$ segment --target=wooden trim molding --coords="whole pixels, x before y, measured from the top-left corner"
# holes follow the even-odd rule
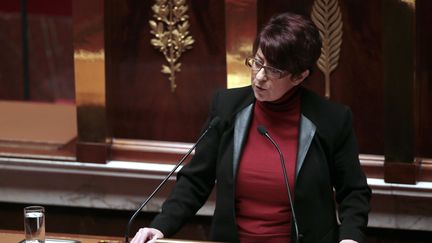
[[[432,180],[432,159],[426,158],[419,160],[418,179],[418,181],[427,181],[431,182]]]
[[[148,140],[120,139],[113,138],[112,141],[110,151],[111,156],[111,160],[141,161],[168,164],[172,164],[177,162],[193,145],[192,143],[175,142]],[[194,153],[192,151],[192,156]]]
[[[124,139],[113,139],[111,147],[111,160],[141,161],[157,163],[172,164],[179,160],[191,147],[192,143],[171,142],[161,141]],[[424,158],[416,158],[414,163],[410,164],[406,163],[385,163],[385,157],[381,155],[360,154],[359,158],[363,169],[368,178],[375,178],[384,179],[389,183],[414,184],[417,182],[426,181],[432,182],[432,159]]]
[[[419,163],[417,162],[412,163],[394,162],[386,162],[384,165],[384,178],[386,182],[391,183],[412,184],[416,184],[416,183],[418,179]]]
[[[368,178],[376,178],[385,179],[385,181],[389,183],[410,184],[415,184],[419,182],[432,182],[432,159],[428,158],[415,158],[415,163],[409,163],[385,162],[384,156],[374,155],[361,154],[359,156],[362,167]]]
[[[384,178],[384,174],[383,170],[384,164],[384,156],[377,155],[361,154],[359,156],[360,162],[364,171],[368,178]]]
[[[88,142],[78,141],[76,144],[76,160],[80,162],[104,163],[106,163],[108,154],[108,145],[104,143]]]

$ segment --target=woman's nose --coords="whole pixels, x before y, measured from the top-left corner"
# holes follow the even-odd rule
[[[256,77],[255,78],[259,81],[265,81],[266,79],[265,69],[263,68],[262,68],[256,73]]]

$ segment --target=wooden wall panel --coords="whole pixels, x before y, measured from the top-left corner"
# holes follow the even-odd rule
[[[415,92],[416,118],[416,156],[421,157],[432,158],[432,110],[432,59],[432,32],[430,31],[432,22],[432,17],[431,13],[432,7],[432,1],[424,0],[416,0],[416,44],[417,48],[416,57],[416,81]]]
[[[226,87],[225,37],[224,2],[217,0],[204,1],[196,0],[187,2],[189,6],[188,14],[190,18],[190,33],[195,40],[192,49],[183,53],[181,59],[181,72],[176,74],[177,89],[172,94],[167,75],[160,73],[161,65],[166,62],[162,54],[150,45],[151,36],[148,21],[154,17],[151,8],[154,1],[129,0],[127,1],[113,1],[107,2],[105,20],[106,26],[107,106],[110,130],[113,137],[120,138],[192,142],[197,138],[198,133],[206,118],[212,95],[216,89]]]
[[[0,1],[0,47],[0,100],[26,100],[40,102],[46,102],[73,103],[75,98],[74,93],[73,61],[71,0],[60,1],[52,0],[41,0],[37,1],[27,1],[28,57],[28,83],[23,81],[23,32],[21,7],[22,1]]]
[[[354,127],[358,140],[360,153],[367,154],[384,154],[384,103],[383,96],[384,88],[383,71],[384,73],[383,61],[382,42],[381,5],[380,1],[369,0],[367,1],[340,1],[343,18],[344,28],[343,26],[344,35],[339,67],[335,71],[332,78],[332,99],[347,105],[351,108],[354,116]]]
[[[0,4],[0,24],[2,43],[0,46],[1,57],[0,62],[1,62],[0,69],[0,99],[5,100],[24,100],[23,64],[23,60],[22,56],[23,54],[22,47],[23,45],[22,38],[21,17],[18,5],[15,10],[9,8],[5,9],[4,2]]]
[[[103,21],[86,5],[83,10],[72,9],[74,17],[71,23],[71,2],[67,1],[66,11],[54,12],[35,11],[29,4],[30,16],[39,28],[52,20],[63,23],[55,28],[60,38],[52,45],[71,53],[71,40],[67,40],[73,22],[74,37],[84,49],[97,52],[101,49],[91,45],[105,38],[105,56],[106,89],[101,92],[102,99],[106,98],[108,124],[105,124],[104,110],[85,112],[102,118],[96,121],[91,115],[85,116],[97,129],[80,134],[85,137],[98,136],[97,142],[105,142],[105,137],[182,142],[194,142],[207,115],[209,103],[215,90],[226,86],[226,38],[225,27],[226,1],[209,1],[189,0],[190,32],[195,39],[193,49],[184,53],[181,58],[182,70],[177,76],[178,87],[175,93],[171,92],[167,75],[160,73],[161,66],[165,61],[161,53],[150,45],[151,34],[148,21],[154,17],[151,8],[155,1],[113,0],[106,4]],[[351,107],[354,115],[354,125],[358,138],[361,154],[384,155],[385,134],[384,130],[390,128],[385,122],[384,94],[386,90],[384,86],[385,63],[383,8],[384,0],[344,0],[339,2],[342,13],[344,34],[339,66],[331,75],[331,99]],[[431,158],[432,128],[428,125],[432,122],[431,107],[432,101],[431,74],[432,66],[430,61],[432,36],[430,30],[432,3],[426,0],[408,1],[394,1],[387,1],[415,4],[415,74],[413,104],[415,134],[414,143],[415,157]],[[7,25],[6,16],[12,16],[16,28],[18,21],[18,6],[14,10],[1,8],[0,28],[6,29],[5,38],[9,40],[4,46],[5,64],[0,71],[0,97],[7,99],[22,99],[20,92],[23,88],[21,78],[20,47],[13,49],[10,41],[20,45],[19,31],[14,33]],[[257,0],[257,30],[273,15],[281,12],[288,11],[309,15],[314,0],[277,0],[271,1]],[[60,85],[72,75],[72,60],[65,55],[55,63],[66,67],[62,72],[55,70],[55,75],[49,74],[48,63],[36,55],[41,55],[41,49],[32,54],[34,58],[31,64],[35,67],[43,65],[44,68],[33,69],[33,80],[39,80],[43,75],[44,83],[34,82],[42,90],[52,84]],[[324,94],[324,76],[317,68],[305,85],[320,94]],[[89,21],[80,26],[76,24],[78,14],[89,14]],[[42,91],[32,96],[47,100],[56,100],[52,95]],[[46,46],[40,31],[36,31],[37,43]],[[105,34],[94,39],[95,30]],[[54,76],[56,83],[49,82]],[[80,128],[84,123],[78,121]],[[3,15],[9,11],[11,15]]]
[[[383,62],[384,66],[384,92],[385,114],[385,160],[389,162],[399,162],[410,163],[414,161],[414,102],[415,56],[415,8],[409,3],[390,0],[383,0],[383,48],[384,58]]]
[[[246,67],[245,62],[246,58],[252,55],[252,50],[253,42],[255,38],[257,29],[257,0],[225,0],[225,16],[226,26],[225,30],[226,38],[226,51],[227,73],[227,88],[233,88],[251,85],[251,73],[250,69]]]
[[[88,2],[84,0],[77,0],[73,2],[74,36],[74,57],[75,79],[77,114],[78,138],[76,152],[77,161],[88,162],[105,163],[107,155],[107,147],[105,143],[107,138],[106,128],[105,79],[104,28],[104,1],[101,0]]]

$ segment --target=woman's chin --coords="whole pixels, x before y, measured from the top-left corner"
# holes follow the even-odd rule
[[[261,102],[263,102],[268,101],[268,97],[259,93],[254,92],[256,93],[254,93],[256,99]]]
[[[266,94],[266,90],[258,88],[259,87],[254,87],[253,89],[254,95],[257,100],[262,102],[267,100],[268,96],[267,98],[268,95]]]

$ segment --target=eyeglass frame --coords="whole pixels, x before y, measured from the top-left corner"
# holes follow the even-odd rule
[[[266,76],[271,79],[280,79],[289,75],[291,73],[288,71],[280,70],[280,69],[265,65],[258,59],[253,57],[247,57],[245,60],[245,65],[250,68],[253,72],[257,73],[263,68],[264,68]],[[249,62],[252,61],[253,61],[259,65],[258,69],[254,68],[253,65],[255,65]],[[277,74],[278,72],[278,76],[274,76],[276,72]],[[269,70],[271,72],[266,72]]]

